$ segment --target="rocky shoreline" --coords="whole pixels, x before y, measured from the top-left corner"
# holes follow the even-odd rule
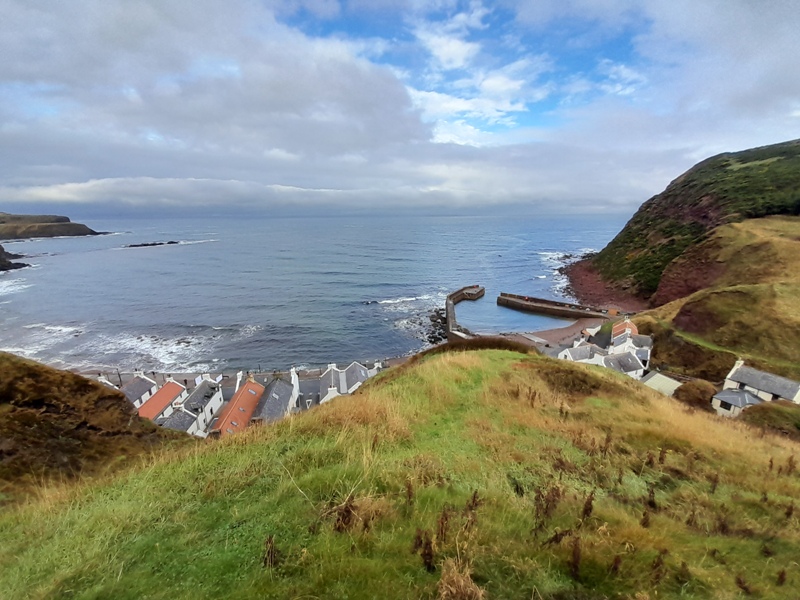
[[[23,263],[13,262],[11,261],[25,257],[22,255],[6,252],[0,244],[0,272],[3,272],[27,267],[30,265]]]
[[[650,307],[647,301],[609,284],[603,280],[591,263],[591,259],[595,254],[588,254],[560,268],[559,272],[567,277],[568,283],[564,291],[566,295],[574,297],[582,304],[604,308],[616,308],[625,312],[639,312]],[[566,256],[565,255],[565,260],[573,257]]]

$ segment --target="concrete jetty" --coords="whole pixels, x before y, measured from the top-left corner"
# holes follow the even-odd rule
[[[506,293],[501,293],[497,299],[497,304],[503,306],[517,310],[555,317],[564,318],[580,319],[589,317],[607,319],[615,317],[620,313],[614,309],[605,309],[539,298]]]
[[[447,340],[451,342],[470,338],[475,336],[469,330],[459,325],[456,318],[455,305],[462,301],[467,300],[473,301],[477,300],[485,295],[485,288],[478,285],[472,285],[460,289],[448,295],[445,304]]]

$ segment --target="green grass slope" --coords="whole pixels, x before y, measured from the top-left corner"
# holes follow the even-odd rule
[[[0,502],[20,497],[38,489],[44,482],[54,479],[66,479],[101,473],[122,465],[136,456],[151,451],[167,440],[183,439],[138,417],[134,408],[120,392],[69,372],[57,370],[0,351]]]
[[[800,491],[795,443],[705,414],[688,412],[683,406],[612,372],[509,351],[488,350],[440,354],[383,374],[355,394],[271,426],[165,455],[103,484],[55,487],[37,501],[0,513],[0,596],[7,598],[524,598],[731,598],[748,593],[763,598],[785,598],[800,582],[800,520],[793,504]]]
[[[720,227],[705,241],[672,262],[665,273],[658,293],[666,300],[677,298],[638,317],[637,322],[655,336],[655,358],[658,365],[716,381],[722,379],[738,356],[746,358],[749,364],[788,377],[800,379],[800,285],[800,217],[775,217],[748,220]]]
[[[591,262],[604,279],[644,298],[650,298],[658,289],[662,274],[671,261],[688,249],[704,240],[712,230],[722,224],[777,214],[800,215],[800,140],[733,153],[724,153],[701,162],[674,181],[660,194],[645,202],[617,236]]]

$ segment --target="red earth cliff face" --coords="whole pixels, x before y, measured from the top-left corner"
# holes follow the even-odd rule
[[[717,242],[712,239],[697,246],[691,247],[667,266],[662,276],[657,290],[650,300],[651,307],[659,306],[690,295],[702,289],[712,286],[725,270],[725,265],[714,258],[718,252]]]
[[[582,304],[604,308],[617,308],[625,312],[638,312],[647,308],[647,302],[630,294],[618,289],[604,281],[595,268],[591,265],[591,259],[584,259],[566,266],[563,271],[570,281],[566,292],[575,297]]]

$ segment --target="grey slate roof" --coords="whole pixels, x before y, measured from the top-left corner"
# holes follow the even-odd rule
[[[566,349],[569,355],[573,361],[578,361],[591,359],[595,354],[606,355],[606,352],[602,349],[592,344],[585,344],[577,347]]]
[[[197,418],[196,416],[189,414],[181,410],[175,410],[170,416],[165,419],[157,421],[158,424],[170,429],[186,432],[196,422]]]
[[[653,344],[652,337],[647,335],[636,334],[631,336],[632,341],[637,348],[651,348]]]
[[[306,410],[311,407],[319,405],[320,399],[320,379],[301,379],[299,382],[298,409],[302,410]],[[310,407],[307,402],[310,398],[311,400]]]
[[[611,340],[611,334],[610,330],[605,332],[599,332],[593,336],[589,337],[589,342],[594,344],[601,348],[606,349],[610,346]]]
[[[362,383],[367,380],[369,376],[366,367],[356,362],[354,362],[346,368],[344,372],[346,385],[346,389],[344,391],[346,392],[359,382]]]
[[[638,370],[643,369],[643,365],[634,354],[627,352],[622,354],[609,356],[604,359],[604,364],[606,368],[609,368],[625,374]]]
[[[200,415],[211,399],[218,388],[218,384],[203,379],[194,389],[183,404],[184,408],[196,414]]]
[[[250,420],[255,420],[274,421],[282,419],[286,414],[293,387],[290,383],[282,379],[276,379],[269,383]]]
[[[320,387],[321,393],[326,393],[329,388],[334,388],[339,389],[339,374],[338,369],[328,368],[323,374],[320,378]]]
[[[154,382],[146,378],[137,375],[127,382],[121,389],[130,402],[134,402],[138,400],[149,390],[156,385]]]
[[[793,399],[800,390],[800,383],[786,378],[745,366],[741,366],[732,373],[728,378],[734,382],[741,383],[761,391],[771,394],[775,394],[783,398],[789,399]]]
[[[731,389],[727,390],[723,390],[712,397],[714,398],[740,408],[744,408],[748,406],[759,404],[763,402],[760,398],[745,390],[736,390]]]

